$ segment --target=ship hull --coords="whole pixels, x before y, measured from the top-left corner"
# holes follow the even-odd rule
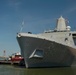
[[[21,37],[17,37],[17,39],[21,49],[21,53],[24,58],[25,62],[26,68],[35,67],[54,67],[67,66],[71,66],[74,60],[75,56],[73,53],[73,48],[71,48],[62,44],[58,43],[57,43],[54,41],[49,40],[35,37],[23,36],[19,36]]]

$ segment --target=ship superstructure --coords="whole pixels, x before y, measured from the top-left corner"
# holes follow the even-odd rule
[[[57,18],[56,28],[53,30],[49,30],[39,34],[25,33],[19,33],[17,34],[17,38],[19,45],[21,49],[21,53],[24,58],[25,62],[26,68],[33,67],[48,67],[63,66],[71,66],[73,63],[75,59],[76,55],[76,31],[70,31],[71,27],[67,25],[67,21],[61,16],[58,20]]]

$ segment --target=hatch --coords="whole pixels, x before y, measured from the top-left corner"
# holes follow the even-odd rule
[[[72,34],[73,39],[75,46],[76,44],[76,34]]]

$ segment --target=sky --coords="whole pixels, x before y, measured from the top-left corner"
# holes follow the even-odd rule
[[[23,20],[24,22],[24,24],[22,32],[30,32],[34,33],[34,34],[43,32],[44,30],[53,29],[55,28],[56,24],[56,20],[61,16],[62,16],[68,20],[69,22],[70,27],[71,25],[71,30],[76,30],[76,0],[0,0],[0,56],[3,56],[4,54],[4,49],[6,52],[6,56],[8,56],[12,54],[13,53],[20,52],[20,48],[17,41],[16,37],[18,32],[20,32],[20,30]]]

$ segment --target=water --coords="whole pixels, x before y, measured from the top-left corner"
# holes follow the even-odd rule
[[[33,68],[29,69],[23,68],[17,66],[5,65],[0,65],[0,75],[76,75],[76,66],[71,67],[57,68],[35,68],[31,69]]]

